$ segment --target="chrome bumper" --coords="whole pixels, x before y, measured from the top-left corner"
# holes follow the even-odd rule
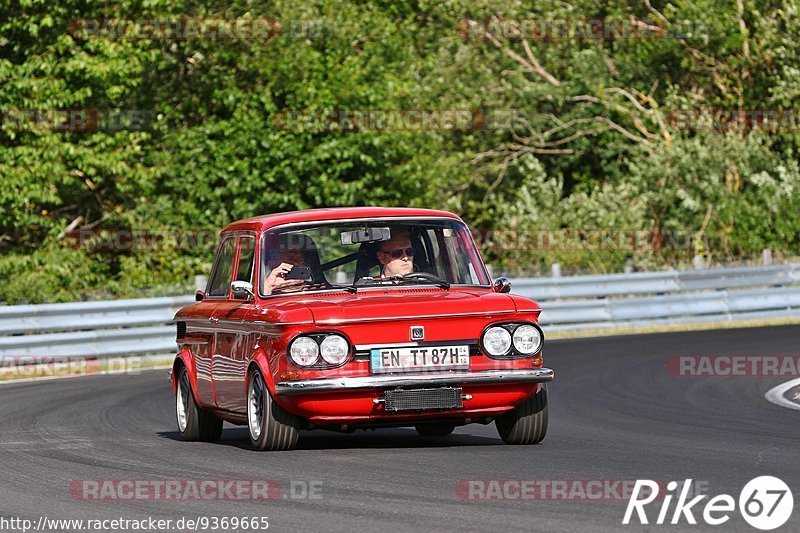
[[[455,373],[447,373],[443,372],[409,375],[382,375],[289,381],[276,384],[276,393],[280,395],[288,395],[321,392],[428,385],[432,386],[458,384],[531,383],[548,382],[554,380],[554,371],[546,368],[539,369],[503,370],[495,370]]]

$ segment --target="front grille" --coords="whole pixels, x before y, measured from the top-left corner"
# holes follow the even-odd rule
[[[424,389],[413,389],[407,390],[403,389],[386,391],[383,397],[386,411],[418,410],[460,408],[463,407],[461,395],[461,388],[445,387],[440,388]]]

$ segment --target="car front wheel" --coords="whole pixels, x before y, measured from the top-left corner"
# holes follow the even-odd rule
[[[212,414],[199,408],[195,401],[192,391],[188,372],[185,367],[180,370],[176,395],[176,409],[177,421],[182,440],[187,441],[216,441],[221,437],[223,421]]]
[[[274,451],[289,450],[295,447],[299,437],[298,429],[298,419],[284,410],[274,401],[265,385],[261,372],[253,369],[249,380],[247,398],[247,410],[250,441],[254,449],[261,451],[269,450]]]
[[[548,400],[546,387],[542,386],[539,392],[511,411],[498,417],[495,422],[499,435],[506,444],[536,444],[542,441],[546,435],[548,422]]]

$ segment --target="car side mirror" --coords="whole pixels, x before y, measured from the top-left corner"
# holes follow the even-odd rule
[[[231,287],[234,297],[238,299],[243,297],[246,299],[255,297],[253,290],[253,286],[251,283],[244,281],[234,281],[231,283]]]
[[[511,290],[511,282],[505,277],[499,277],[494,281],[493,286],[493,291],[500,293],[509,293]]]
[[[205,291],[203,290],[197,290],[195,294],[195,300],[198,302],[202,302],[205,297]]]

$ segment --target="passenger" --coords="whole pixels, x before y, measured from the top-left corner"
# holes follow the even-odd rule
[[[271,295],[275,289],[279,289],[283,290],[298,285],[302,284],[305,280],[287,280],[283,278],[294,266],[301,267],[306,266],[305,261],[305,254],[304,250],[295,248],[289,248],[284,245],[269,260],[267,265],[271,270],[265,278],[262,289],[263,295]]]

